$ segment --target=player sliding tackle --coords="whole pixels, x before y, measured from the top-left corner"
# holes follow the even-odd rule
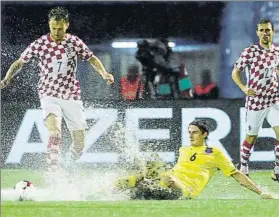
[[[153,167],[149,162],[147,165],[146,170],[136,175],[121,179],[117,181],[116,186],[118,190],[129,189],[134,193],[132,198],[143,199],[192,199],[198,196],[206,186],[213,175],[220,169],[226,177],[232,177],[240,184],[259,195],[265,199],[279,199],[277,195],[273,195],[260,189],[251,179],[236,169],[232,162],[217,148],[213,147],[208,147],[206,143],[209,132],[208,124],[204,121],[193,121],[188,125],[188,130],[190,137],[190,146],[181,147],[179,151],[179,157],[175,166],[167,172],[163,163],[157,160],[153,160]]]
[[[49,171],[54,172],[60,171],[59,157],[61,142],[61,124],[62,118],[64,118],[71,133],[73,143],[70,148],[69,157],[69,162],[74,162],[81,156],[84,145],[84,136],[87,125],[84,113],[83,105],[80,94],[81,93],[79,81],[76,78],[76,73],[77,57],[87,60],[96,71],[110,84],[114,83],[114,78],[111,74],[107,73],[102,63],[92,52],[83,41],[76,36],[66,33],[69,27],[69,18],[68,11],[60,6],[49,11],[48,22],[50,33],[42,36],[29,45],[27,49],[21,54],[20,58],[13,63],[9,69],[5,77],[1,82],[1,89],[8,85],[13,77],[33,56],[39,60],[40,78],[38,86],[38,90],[45,123],[49,133],[49,139],[47,147],[47,160]]]

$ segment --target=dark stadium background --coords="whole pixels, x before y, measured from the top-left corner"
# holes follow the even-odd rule
[[[48,31],[47,20],[47,14],[50,8],[58,5],[66,7],[69,11],[71,16],[70,32],[79,35],[87,41],[96,42],[106,39],[108,40],[121,37],[166,37],[170,36],[181,37],[190,37],[205,42],[218,42],[220,27],[220,19],[225,2],[89,2],[29,2],[25,1],[23,2],[1,2],[2,10],[1,16],[2,20],[1,22],[2,28],[6,31],[2,31],[2,37],[6,38],[12,43],[20,43],[24,40],[32,40],[38,37],[43,33]]]

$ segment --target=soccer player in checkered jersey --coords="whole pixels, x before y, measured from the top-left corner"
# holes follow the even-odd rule
[[[248,175],[248,164],[252,148],[256,141],[258,133],[262,125],[265,118],[274,130],[276,136],[275,151],[275,166],[272,175],[272,179],[279,182],[279,99],[278,88],[279,62],[279,47],[274,45],[272,42],[273,36],[275,32],[273,23],[267,19],[262,19],[257,26],[256,32],[260,42],[258,42],[245,49],[241,54],[239,58],[236,62],[232,74],[232,79],[246,95],[246,101],[245,106],[247,111],[246,114],[246,137],[241,148],[241,166],[240,171]],[[247,83],[246,86],[242,81],[240,73],[246,71]]]
[[[70,148],[69,155],[69,161],[73,162],[81,156],[84,145],[85,130],[87,126],[83,105],[80,95],[80,84],[76,77],[77,57],[87,60],[106,81],[110,84],[114,83],[114,78],[112,74],[107,73],[102,63],[92,52],[81,39],[76,36],[66,33],[69,26],[69,17],[68,12],[65,8],[57,7],[50,10],[48,17],[50,33],[42,36],[29,45],[27,49],[21,54],[20,58],[13,63],[9,69],[5,77],[1,82],[1,89],[8,85],[13,77],[33,56],[39,60],[40,78],[38,85],[38,91],[43,112],[44,121],[49,133],[49,139],[47,149],[47,160],[49,171],[54,172],[60,171],[59,157],[61,142],[61,125],[62,117],[64,118],[71,133],[73,143]]]

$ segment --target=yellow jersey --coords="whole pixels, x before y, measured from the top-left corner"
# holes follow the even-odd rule
[[[178,161],[174,167],[165,175],[171,175],[178,179],[185,187],[183,191],[183,197],[188,198],[193,198],[199,195],[205,187],[209,181],[212,176],[216,173],[217,169],[219,169],[223,172],[225,176],[230,176],[234,174],[238,171],[233,164],[219,149],[214,147],[209,147],[204,145],[196,147],[193,146],[181,147],[179,151],[179,156]]]

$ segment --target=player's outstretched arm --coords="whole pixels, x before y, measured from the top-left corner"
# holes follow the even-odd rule
[[[17,60],[13,63],[12,64],[9,69],[4,79],[2,80],[0,85],[1,89],[5,88],[11,81],[14,76],[21,70],[24,64],[24,62],[20,59]]]
[[[236,181],[250,190],[258,194],[259,195],[264,199],[274,199],[272,195],[271,194],[267,192],[263,192],[256,184],[252,182],[252,180],[242,173],[238,171],[234,174],[232,176]]]
[[[114,83],[114,79],[113,75],[107,72],[106,71],[102,63],[97,57],[93,55],[89,60],[89,62],[92,66],[92,67],[96,69],[97,72],[101,75],[104,80],[108,80],[107,81],[108,84],[112,84]]]

